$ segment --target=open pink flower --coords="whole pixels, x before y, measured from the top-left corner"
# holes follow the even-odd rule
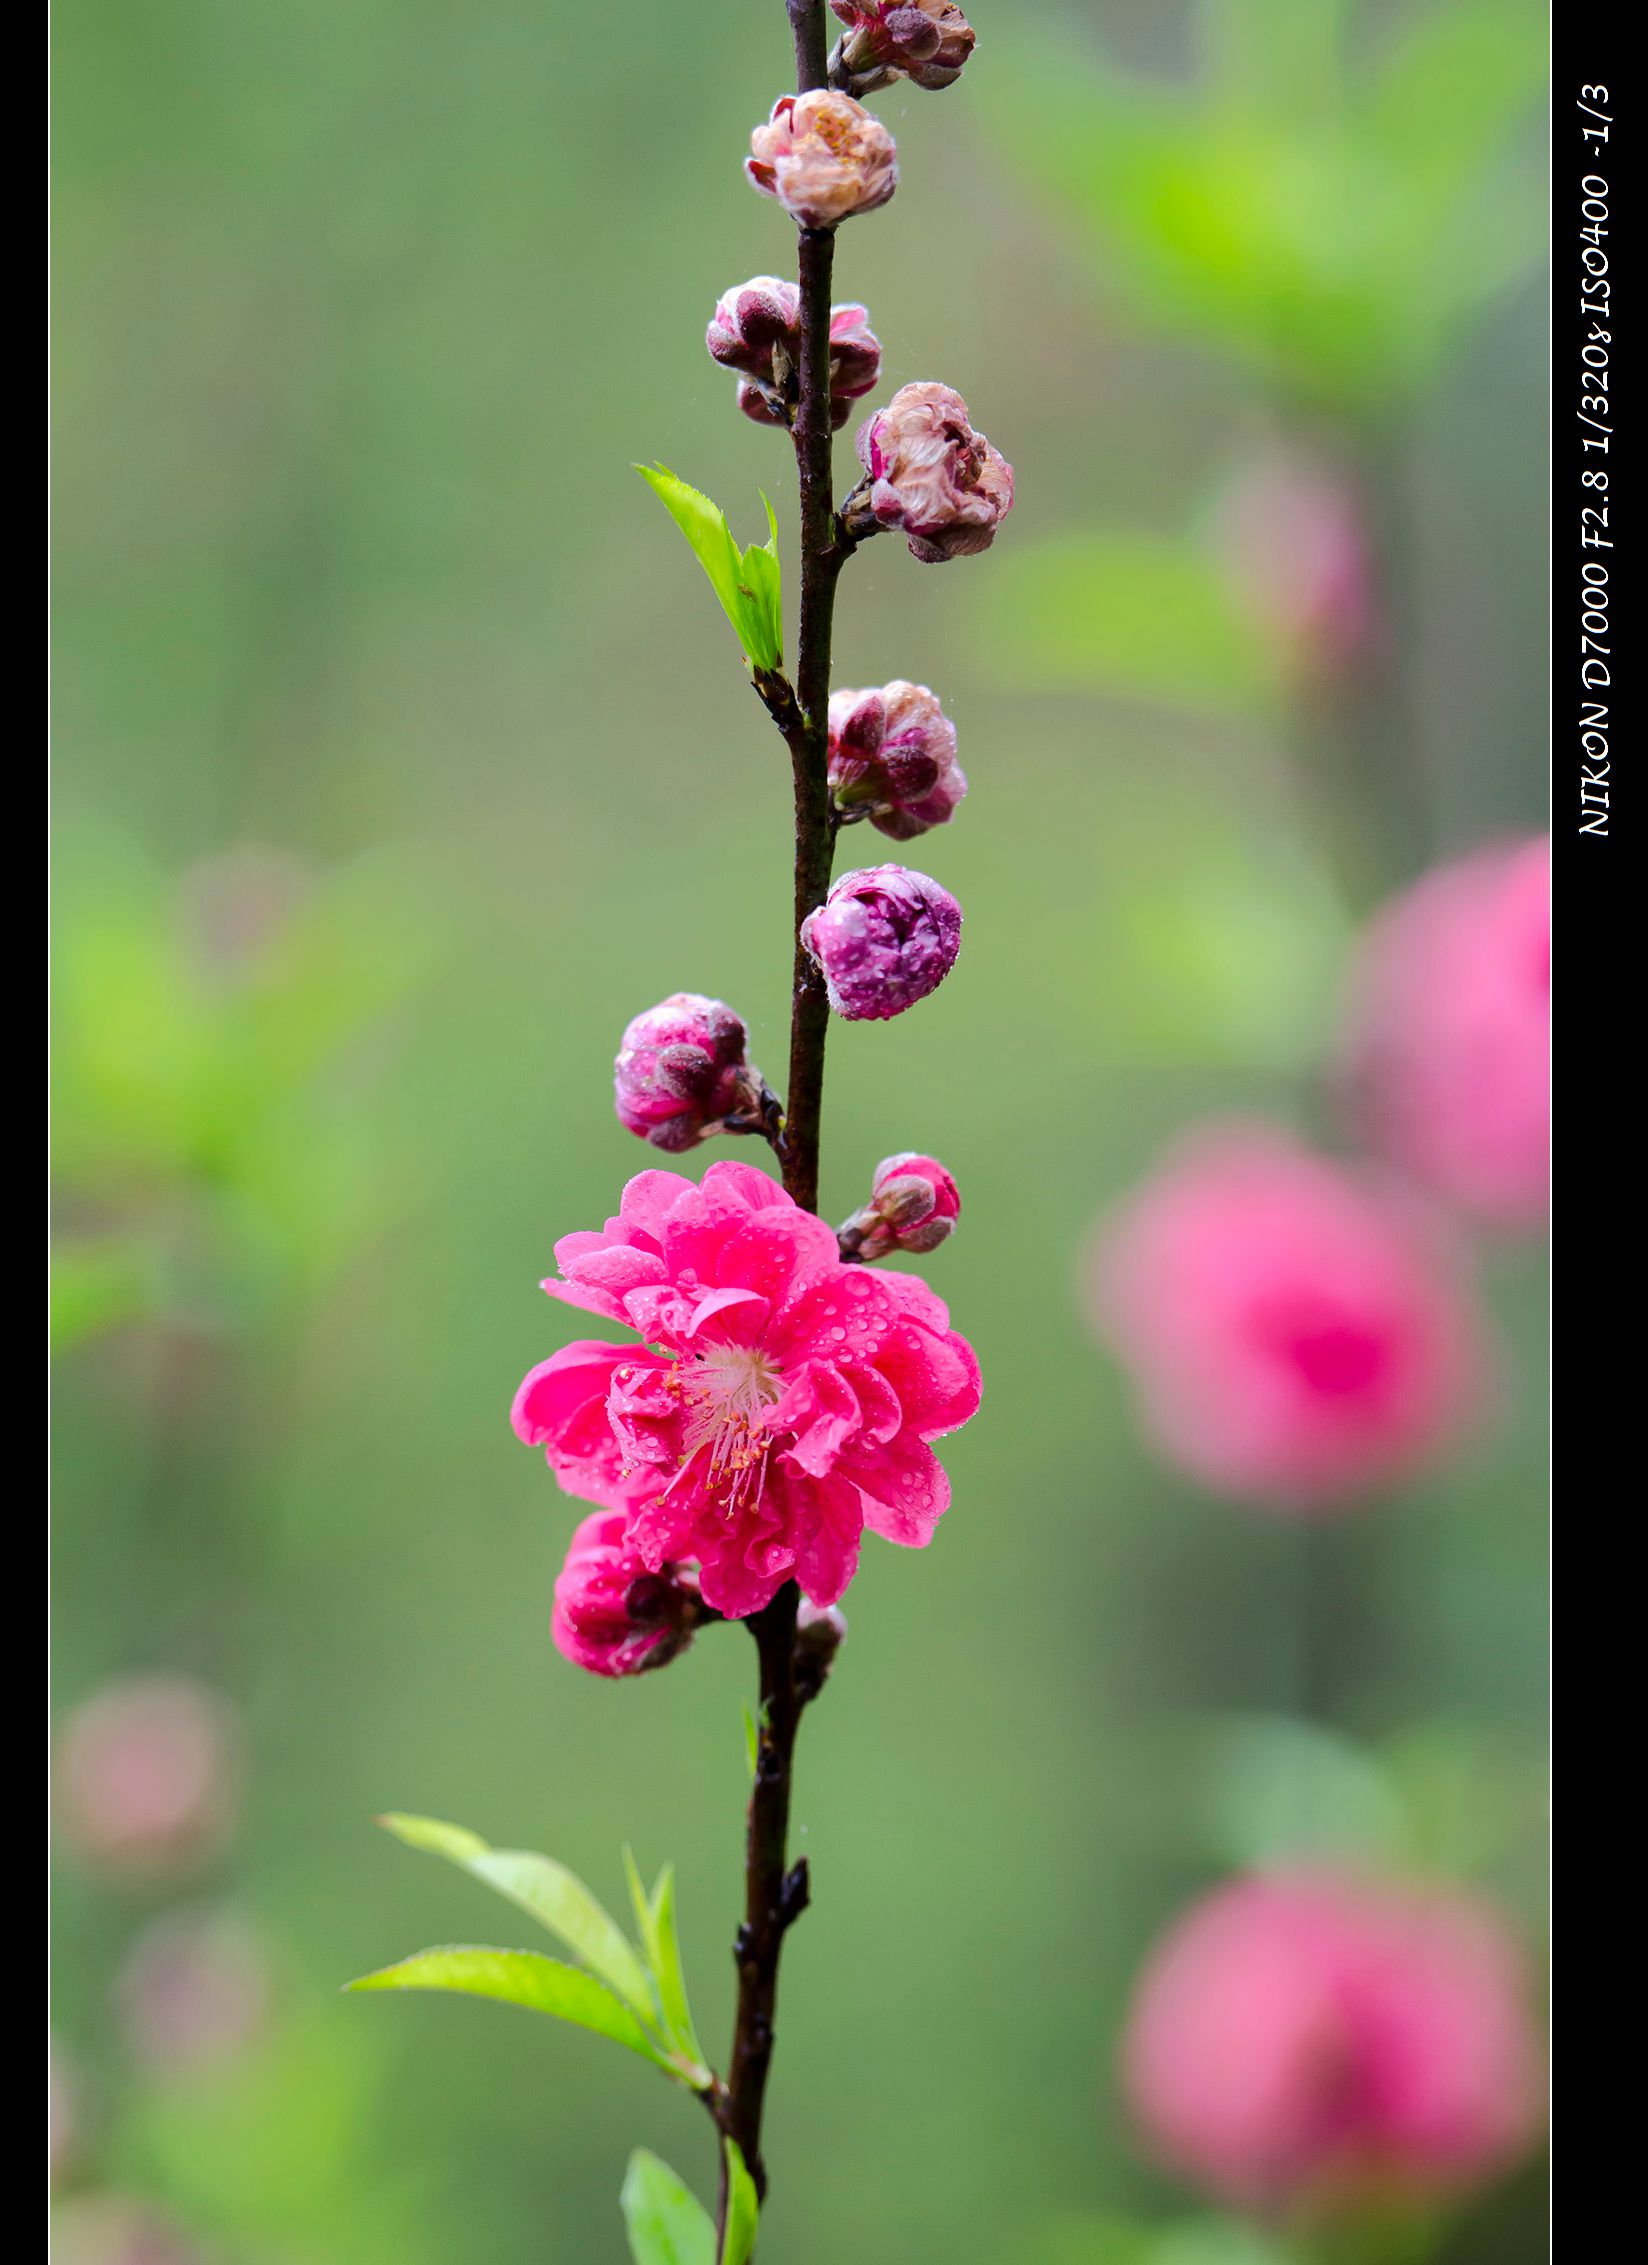
[[[1521,1957],[1494,1910],[1458,1892],[1371,1884],[1330,1874],[1303,1873],[1235,1881],[1200,1903],[1168,1933],[1144,1972],[1127,2033],[1123,2073],[1135,2112],[1160,2153],[1199,2183],[1240,2206],[1264,2208],[1299,2202],[1349,2205],[1391,2185],[1421,2193],[1471,2184],[1503,2166],[1531,2136],[1537,2113],[1536,2055]]]
[[[1504,1225],[1533,1225],[1543,1217],[1548,1201],[1550,1115],[1550,843],[1545,837],[1495,846],[1431,872],[1378,916],[1367,937],[1353,984],[1348,1079],[1351,1109],[1368,1141],[1430,1189],[1479,1217]]]
[[[949,1500],[949,1485],[929,1442],[965,1423],[979,1404],[977,1361],[935,1294],[915,1276],[874,1274],[841,1261],[834,1232],[757,1169],[717,1162],[698,1185],[665,1171],[644,1171],[626,1185],[617,1218],[556,1245],[561,1277],[542,1284],[549,1295],[635,1329],[639,1345],[575,1342],[529,1372],[517,1394],[512,1417],[519,1437],[540,1446],[567,1492],[628,1514],[626,1537],[648,1570],[697,1560],[704,1600],[732,1618],[758,1610],[792,1577],[816,1604],[833,1604],[854,1576],[864,1526],[904,1546],[925,1546]]]
[[[1096,1255],[1096,1318],[1137,1384],[1147,1425],[1164,1454],[1213,1489],[1294,1514],[1313,1515],[1410,1472],[1446,1446],[1474,1410],[1485,1360],[1481,1327],[1450,1246],[1426,1213],[1371,1172],[1313,1154],[1278,1127],[1238,1124],[1209,1128],[1182,1144],[1105,1232]]]

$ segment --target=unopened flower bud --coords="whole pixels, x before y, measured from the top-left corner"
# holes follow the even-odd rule
[[[837,1606],[819,1606],[803,1595],[798,1608],[796,1627],[797,1683],[803,1697],[808,1700],[815,1698],[830,1674],[836,1653],[848,1634],[848,1622]]]
[[[878,208],[893,196],[898,177],[895,142],[884,126],[849,95],[819,88],[798,96],[784,96],[775,104],[769,121],[753,131],[746,172],[757,189],[776,198],[800,227],[827,231],[853,215]]]
[[[868,1264],[897,1251],[918,1255],[938,1248],[954,1231],[961,1205],[955,1180],[937,1159],[915,1152],[902,1152],[884,1160],[876,1169],[870,1198],[838,1232],[842,1254]]]
[[[686,1648],[703,1615],[695,1574],[670,1563],[651,1573],[625,1537],[630,1515],[625,1511],[602,1510],[585,1519],[576,1530],[555,1587],[551,1631],[556,1646],[571,1663],[610,1678],[626,1677],[665,1665]]]
[[[871,91],[900,76],[928,90],[940,90],[955,83],[975,44],[975,35],[962,10],[950,0],[829,0],[833,14],[848,28],[831,59],[831,80],[856,93]]]
[[[947,976],[959,952],[962,915],[958,901],[930,877],[894,864],[845,873],[832,886],[824,904],[805,917],[800,939],[823,973],[831,1007],[845,1019],[890,1019],[925,998]]]
[[[615,1106],[624,1127],[668,1153],[689,1150],[714,1132],[760,1119],[764,1091],[760,1072],[746,1061],[747,1031],[741,1018],[725,1003],[696,994],[678,993],[633,1019],[625,1030],[615,1065]]]
[[[1013,469],[983,435],[972,431],[966,401],[950,387],[923,381],[902,387],[885,409],[868,419],[855,437],[867,482],[849,501],[846,513],[849,526],[862,517],[862,533],[881,528],[903,530],[912,556],[931,564],[988,549],[1014,498]]]
[[[741,373],[738,406],[756,422],[790,428],[799,399],[800,305],[797,285],[764,275],[727,291],[718,302],[706,335],[707,350],[721,366]],[[832,308],[830,320],[830,368],[832,424],[839,429],[851,415],[851,403],[872,389],[880,378],[881,350],[862,305],[846,304]]]
[[[837,808],[844,822],[867,817],[876,828],[894,840],[908,840],[950,819],[967,790],[967,781],[955,759],[956,732],[933,693],[926,687],[898,679],[880,688],[838,691],[829,702],[829,780]]]

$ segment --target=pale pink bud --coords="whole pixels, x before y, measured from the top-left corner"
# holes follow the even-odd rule
[[[846,509],[851,526],[857,497],[873,526],[904,531],[912,555],[931,564],[988,549],[1014,498],[1012,466],[970,425],[967,404],[952,388],[925,381],[902,387],[887,406],[860,426],[855,445],[867,477],[867,489],[856,491]]]
[[[1182,1142],[1107,1227],[1095,1257],[1095,1317],[1136,1384],[1145,1425],[1162,1453],[1210,1488],[1287,1516],[1323,1516],[1415,1474],[1447,1451],[1478,1412],[1489,1359],[1485,1324],[1456,1250],[1433,1216],[1377,1172],[1314,1153],[1279,1127],[1239,1123],[1210,1127]]]
[[[713,360],[743,376],[738,391],[738,406],[755,421],[790,429],[799,400],[800,320],[798,286],[774,277],[758,277],[721,295],[707,332],[706,344]],[[830,376],[833,425],[838,428],[850,417],[852,402],[873,388],[880,375],[881,349],[861,304],[833,306],[830,319]]]
[[[633,1019],[625,1030],[615,1064],[615,1109],[622,1125],[666,1152],[681,1153],[729,1125],[759,1118],[763,1091],[760,1072],[746,1061],[747,1031],[741,1018],[725,1003],[696,994],[678,993]]]
[[[831,59],[831,79],[855,92],[870,91],[902,76],[927,90],[942,90],[956,81],[975,44],[975,35],[963,12],[949,0],[829,0],[833,14],[848,28]]]
[[[842,1253],[868,1264],[895,1251],[920,1255],[935,1249],[953,1233],[961,1206],[956,1182],[940,1162],[917,1152],[902,1152],[884,1160],[876,1169],[870,1199],[838,1232]]]
[[[60,1821],[66,1837],[85,1862],[139,1878],[173,1876],[197,1868],[217,1854],[228,1834],[236,1801],[236,1739],[229,1711],[215,1693],[186,1679],[154,1676],[109,1683],[70,1713],[62,1727],[56,1785]]]
[[[267,2028],[273,1994],[268,1964],[260,1942],[244,1922],[227,1913],[170,1912],[141,1934],[121,1971],[116,1992],[126,2041],[136,2060],[153,2073],[172,2075],[218,2066],[243,2054]]]
[[[1326,1873],[1243,1879],[1221,1888],[1182,1918],[1151,1957],[1138,1990],[1124,2049],[1124,2078],[1136,2114],[1155,2148],[1185,2175],[1241,2208],[1353,2208],[1393,2189],[1414,2197],[1469,2186],[1508,2164],[1529,2140],[1537,2122],[1537,2059],[1522,1958],[1496,1911],[1473,1898],[1441,1889],[1376,1885]]]
[[[551,1630],[556,1646],[571,1663],[602,1676],[621,1678],[663,1666],[685,1649],[703,1614],[695,1576],[669,1562],[653,1573],[625,1538],[629,1512],[602,1510],[585,1519],[576,1530],[555,1586]]]
[[[805,917],[800,940],[822,970],[832,1009],[846,1019],[890,1019],[927,997],[949,973],[959,952],[962,913],[957,900],[930,877],[894,864],[845,873],[832,886],[824,904]]]
[[[784,96],[775,104],[769,122],[753,131],[746,172],[757,189],[776,198],[801,228],[827,231],[853,215],[877,208],[891,198],[899,180],[895,144],[885,127],[850,96],[821,88],[798,96]]]
[[[1364,1138],[1432,1191],[1483,1219],[1506,1226],[1532,1226],[1542,1218],[1548,1201],[1550,1134],[1550,845],[1547,837],[1498,845],[1433,871],[1378,915],[1364,942],[1353,982],[1346,1082],[1350,1107]]]
[[[950,819],[967,790],[967,780],[955,759],[956,732],[933,693],[926,687],[898,679],[880,688],[838,691],[829,702],[829,779],[839,813],[846,822],[864,817],[893,840],[908,840]]]

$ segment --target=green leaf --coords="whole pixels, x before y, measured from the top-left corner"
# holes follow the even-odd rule
[[[748,1770],[752,1782],[756,1774],[759,1754],[759,1727],[755,1713],[745,1701],[742,1708]]]
[[[758,2225],[759,2207],[755,2185],[737,2143],[727,2137],[724,2146],[728,2191],[727,2216],[719,2265],[746,2265],[753,2253]]]
[[[646,1972],[632,1945],[600,1902],[577,1876],[553,1859],[533,1852],[497,1850],[466,1829],[423,1817],[392,1813],[378,1821],[407,1845],[445,1857],[532,1915],[570,1949],[648,2024],[658,2021],[658,2004]]]
[[[646,2149],[636,2149],[631,2156],[620,2199],[634,2265],[714,2265],[714,2225],[704,2208],[669,2167]]]
[[[675,2076],[680,2073],[644,2032],[628,2007],[596,1976],[535,1952],[460,1945],[432,1948],[346,1984],[348,1991],[431,1990],[485,1997],[546,2014],[607,2037]]]
[[[775,670],[782,666],[781,568],[778,554],[776,518],[769,500],[763,495],[769,526],[769,542],[740,551],[724,513],[710,499],[662,466],[635,466],[663,502],[697,556],[751,663],[760,670]]]
[[[637,1924],[658,1992],[669,2041],[691,2066],[689,2080],[701,2087],[709,2082],[711,2075],[694,2032],[680,1958],[674,1906],[673,1865],[663,1866],[650,1898],[646,1893],[631,1850],[624,1848],[625,1870]]]

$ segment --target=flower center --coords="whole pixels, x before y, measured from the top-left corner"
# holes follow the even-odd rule
[[[707,1451],[709,1491],[725,1494],[725,1507],[732,1513],[758,1492],[771,1440],[766,1413],[779,1398],[784,1384],[777,1365],[757,1348],[735,1344],[712,1346],[678,1371],[685,1408],[683,1468],[699,1454]]]

